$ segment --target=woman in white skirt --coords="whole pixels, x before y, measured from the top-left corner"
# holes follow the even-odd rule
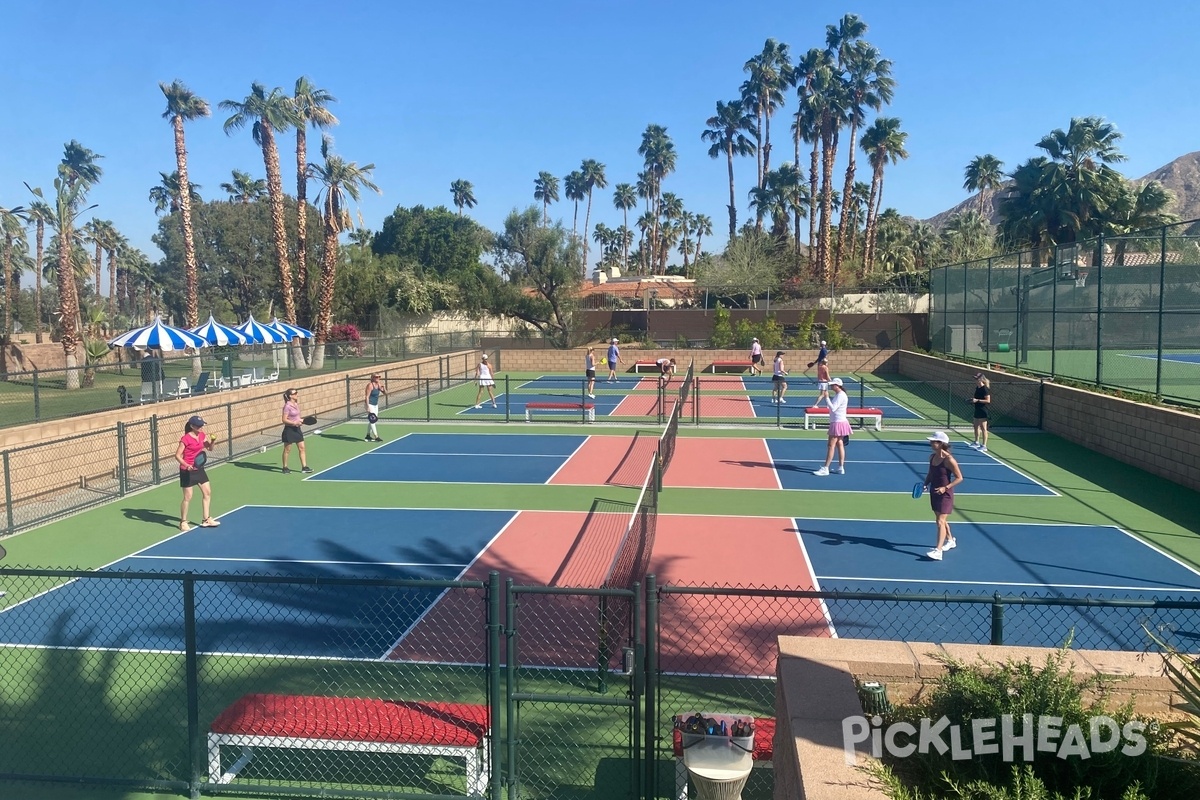
[[[492,404],[492,408],[497,408],[496,396],[494,391],[495,381],[488,361],[488,357],[485,352],[481,357],[481,362],[477,365],[476,374],[476,379],[478,383],[477,393],[474,407],[477,409],[481,408],[480,399],[485,388],[486,388]]]
[[[829,383],[829,389],[832,393],[828,401],[830,417],[828,436],[827,456],[824,465],[813,473],[817,476],[828,476],[835,452],[838,457],[838,466],[832,470],[835,474],[845,474],[845,441],[852,432],[847,418],[848,396],[845,392],[840,378],[833,378]]]

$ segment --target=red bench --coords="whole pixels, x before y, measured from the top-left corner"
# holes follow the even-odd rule
[[[754,745],[751,755],[754,768],[773,768],[773,742],[775,730],[775,718],[755,718]],[[688,776],[683,759],[683,732],[676,727],[673,731],[673,751],[676,761],[676,800],[688,800],[687,788]]]
[[[710,364],[711,371],[715,374],[720,369],[724,370],[743,371],[750,369],[753,364],[749,361],[715,361]]]
[[[635,361],[632,366],[632,371],[635,373],[639,373],[644,369],[658,372],[660,369],[657,361]]]
[[[874,430],[881,430],[883,411],[877,408],[847,408],[846,413],[847,418],[868,419],[874,419]],[[828,418],[830,409],[823,407],[807,407],[805,411],[805,428],[815,427],[818,418]]]
[[[487,705],[268,694],[247,694],[225,709],[212,723],[208,737],[209,781],[215,784],[229,784],[252,759],[255,747],[319,750],[385,754],[403,754],[457,758],[465,760],[467,796],[485,796],[489,775],[490,710]],[[228,770],[221,769],[221,746],[241,746],[241,755]]]
[[[529,423],[532,419],[531,410],[565,411],[586,412],[586,418],[588,422],[595,422],[595,405],[591,403],[571,402],[548,402],[537,401],[525,403],[525,420]]]

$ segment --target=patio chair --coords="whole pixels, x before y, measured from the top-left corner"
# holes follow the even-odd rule
[[[207,371],[203,371],[199,375],[196,382],[191,388],[191,394],[196,395],[205,393],[208,389],[209,381],[211,377],[211,373]]]
[[[187,397],[191,396],[191,387],[186,378],[179,378],[176,390],[168,393],[167,397],[174,398]]]
[[[141,384],[140,393],[138,401],[139,404],[154,402],[161,397],[161,391],[156,391],[156,386],[154,382],[150,381],[143,381]]]
[[[257,367],[252,370],[252,384],[259,384],[267,382],[264,368]]]

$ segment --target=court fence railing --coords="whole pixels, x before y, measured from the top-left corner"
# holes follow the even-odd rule
[[[1186,405],[1200,406],[1200,238],[1197,219],[1120,235],[1100,236],[1073,243],[1009,253],[929,270],[931,306],[929,324],[933,352],[980,364],[991,364],[1110,389],[1131,391]]]
[[[820,636],[859,634],[902,641],[1159,651],[1155,637],[1186,651],[1196,651],[1200,599],[1189,597],[1119,597],[793,590],[764,587],[663,585],[651,575],[628,587],[531,586],[493,572],[483,580],[438,581],[356,577],[315,564],[304,576],[1,568],[0,655],[5,665],[0,710],[0,787],[26,782],[142,788],[190,796],[250,793],[263,796],[462,797],[469,789],[464,755],[482,765],[484,789],[475,793],[491,800],[545,797],[580,786],[605,785],[611,798],[676,798],[673,741],[673,717],[698,711],[774,717],[778,635]],[[437,759],[409,752],[383,755],[369,746],[297,751],[286,736],[316,738],[321,725],[297,698],[333,698],[401,705],[421,713],[474,719],[483,750]],[[235,746],[210,749],[209,730],[245,703],[294,709],[244,751]],[[755,770],[745,791],[750,798],[771,796],[771,770]]]
[[[321,346],[324,354],[322,367],[296,368],[291,358],[290,344],[207,347],[195,355],[171,353],[141,361],[139,352],[116,350],[123,360],[85,363],[82,349],[77,353],[81,363],[75,368],[11,369],[0,372],[0,428],[28,424],[117,409],[133,404],[174,400],[184,384],[191,390],[198,379],[195,359],[199,359],[199,374],[208,373],[204,390],[233,390],[261,383],[267,375],[283,381],[381,364],[400,362],[467,350],[478,350],[485,336],[493,341],[501,334],[472,330],[374,338],[350,342],[328,342]],[[314,346],[302,340],[305,354],[311,364]],[[66,389],[73,372],[79,388]]]

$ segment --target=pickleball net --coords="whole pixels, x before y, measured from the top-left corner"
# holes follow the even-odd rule
[[[678,403],[673,409],[659,441],[659,459],[661,471],[665,474],[673,458],[682,412],[682,403]]]
[[[655,540],[658,506],[657,466],[652,463],[647,470],[637,502],[631,514],[613,560],[603,582],[603,587],[629,589],[636,583],[644,582]]]

